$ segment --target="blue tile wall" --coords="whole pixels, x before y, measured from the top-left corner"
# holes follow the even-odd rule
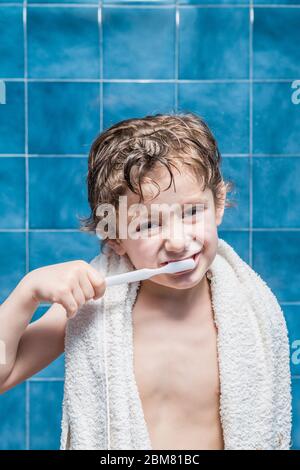
[[[29,153],[41,155],[42,154],[79,154],[83,155],[87,153],[91,140],[96,137],[99,127],[99,84],[95,83],[79,82],[30,82],[28,85],[28,143]]]
[[[240,154],[247,158],[250,150],[249,147],[249,84],[246,83],[220,82],[203,81],[195,83],[192,81],[189,83],[179,83],[178,88],[178,99],[180,106],[180,110],[185,111],[190,110],[199,114],[204,118],[214,133],[219,145],[222,154],[228,154],[236,156]]]
[[[181,12],[180,23],[179,48],[179,79],[243,79],[247,78],[249,69],[249,9],[233,7],[216,10],[208,8],[183,8]]]
[[[24,158],[4,157],[1,159],[0,174],[0,193],[2,210],[1,212],[0,227],[4,229],[9,226],[12,229],[22,229],[25,225],[25,163]]]
[[[300,130],[299,107],[296,102],[300,100],[299,83],[296,89],[292,88],[294,81],[282,79],[277,81],[272,82],[260,80],[253,83],[253,148],[254,154],[262,156],[275,155],[296,156],[300,154],[300,147],[299,134]]]
[[[53,7],[47,9],[47,15],[44,14],[44,10],[39,8],[28,8],[28,77],[33,78],[93,78],[97,79],[99,76],[99,31],[97,21],[97,9],[85,8],[59,8]]]
[[[24,75],[24,63],[23,40],[23,23],[22,10],[21,6],[16,7],[10,6],[3,7],[0,2],[0,29],[1,33],[0,52],[1,61],[0,62],[0,75],[4,77],[22,78]]]
[[[47,381],[36,381],[32,380],[29,384],[29,393],[30,399],[28,409],[29,407],[29,434],[30,440],[28,444],[30,448],[38,450],[44,450],[48,449],[53,450],[57,449],[60,436],[61,414],[61,404],[63,397],[63,381],[51,379]]]
[[[117,77],[121,79],[172,79],[173,77],[175,62],[175,11],[174,7],[170,7],[162,9],[152,8],[127,8],[124,15],[124,9],[108,7],[103,10],[103,42],[106,46],[103,51],[103,68],[106,79],[113,79]],[[155,24],[155,34],[149,34],[154,26]]]
[[[5,83],[6,93],[6,105],[0,105],[0,117],[1,121],[0,132],[0,150],[1,154],[14,154],[16,155],[24,153],[25,139],[25,122],[24,101],[25,97],[24,90],[24,83],[8,81]]]
[[[276,79],[283,78],[291,78],[299,76],[300,70],[300,51],[298,45],[294,42],[299,30],[300,12],[299,8],[271,9],[263,8],[255,9],[255,15],[253,41],[254,54],[253,61],[253,74],[254,78]]]
[[[59,158],[45,157],[30,158],[29,165],[29,185],[30,201],[29,216],[32,228],[47,229],[66,229],[78,227],[78,218],[75,216],[82,216],[88,212],[88,208],[86,188],[82,183],[87,174],[86,160],[82,158],[66,157]]]
[[[219,233],[265,280],[278,298],[287,322],[291,352],[291,367],[293,378],[293,448],[300,449],[300,193],[300,0],[30,0],[26,2],[15,0],[0,0],[0,79],[6,86],[6,104],[0,105],[0,303],[4,300],[27,272],[41,266],[80,258],[89,261],[99,252],[100,242],[96,237],[79,232],[79,217],[88,215],[86,187],[87,156],[91,142],[99,132],[122,119],[172,111],[192,111],[205,118],[216,136],[223,157],[222,170],[225,179],[233,180],[236,186],[230,198],[237,201],[237,206],[226,211]],[[64,357],[63,353],[51,365],[0,397],[0,449],[59,449],[60,426],[64,373]],[[34,314],[32,322],[38,320],[50,307],[44,303]]]

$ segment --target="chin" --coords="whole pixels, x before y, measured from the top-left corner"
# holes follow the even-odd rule
[[[193,279],[192,278],[188,279],[187,276],[178,276],[174,277],[171,279],[159,281],[160,280],[153,280],[154,283],[175,289],[181,290],[191,288],[195,286],[201,282],[203,278],[205,273],[204,272],[202,276],[198,276]]]

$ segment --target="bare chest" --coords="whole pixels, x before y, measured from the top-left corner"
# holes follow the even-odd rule
[[[134,369],[136,381],[145,417],[152,440],[161,449],[170,440],[171,448],[182,448],[179,443],[175,446],[179,428],[184,435],[190,446],[185,448],[200,448],[203,435],[212,436],[212,440],[216,440],[220,443],[219,399],[220,389],[217,347],[217,333],[212,314],[206,314],[202,319],[175,321],[162,319],[153,321],[147,316],[144,321],[139,319],[143,312],[139,311],[138,303],[134,311],[133,341],[134,345]],[[205,437],[202,448],[205,448]],[[176,436],[171,433],[176,430]]]

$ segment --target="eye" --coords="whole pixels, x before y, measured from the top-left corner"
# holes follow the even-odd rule
[[[158,225],[152,222],[149,221],[145,223],[140,225],[141,226],[138,226],[136,230],[139,231],[140,231],[153,228],[153,224],[155,226],[156,226]],[[150,227],[151,225],[152,227]]]
[[[186,215],[191,216],[196,215],[198,213],[202,212],[205,208],[205,206],[201,205],[200,207],[194,206],[190,209],[185,212],[184,216]]]

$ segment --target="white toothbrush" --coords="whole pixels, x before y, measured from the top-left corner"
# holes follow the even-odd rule
[[[174,273],[192,269],[195,267],[195,263],[194,259],[191,258],[179,261],[171,262],[160,268],[146,268],[106,277],[105,280],[107,286],[117,285],[122,283],[126,283],[138,281],[146,279],[158,274],[170,273]]]

